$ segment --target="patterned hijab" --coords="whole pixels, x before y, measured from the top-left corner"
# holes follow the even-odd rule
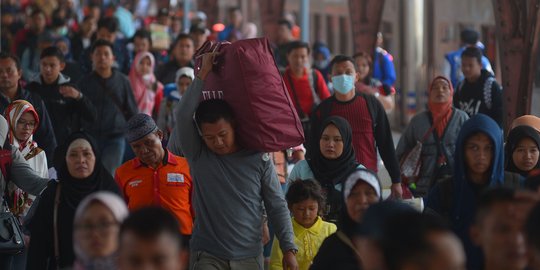
[[[37,144],[33,140],[33,135],[39,127],[39,117],[37,112],[31,103],[25,100],[15,100],[6,108],[5,112],[5,116],[8,122],[9,128],[9,132],[8,137],[10,144],[11,144],[17,147],[22,151],[27,146],[33,147],[37,147]],[[27,112],[29,112],[34,116],[35,122],[34,129],[32,130],[32,134],[26,141],[22,141],[18,140],[15,136],[15,131],[18,122],[22,115]]]

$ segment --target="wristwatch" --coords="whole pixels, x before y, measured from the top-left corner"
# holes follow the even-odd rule
[[[293,249],[295,248],[287,250],[290,251],[295,255],[298,253],[298,249]]]

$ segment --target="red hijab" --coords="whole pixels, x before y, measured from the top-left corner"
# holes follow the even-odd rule
[[[436,76],[431,83],[429,89],[428,98],[429,96],[428,103],[428,108],[431,113],[433,117],[433,123],[434,127],[438,134],[439,138],[441,138],[447,125],[450,120],[452,114],[452,110],[453,98],[454,90],[450,81],[446,77],[440,76]],[[450,89],[450,95],[448,101],[444,103],[436,103],[431,101],[431,92],[435,82],[441,79],[447,82]]]

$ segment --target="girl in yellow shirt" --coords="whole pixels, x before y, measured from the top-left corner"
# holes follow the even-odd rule
[[[289,209],[292,214],[292,222],[295,239],[295,243],[298,247],[298,251],[296,255],[300,270],[307,270],[310,266],[321,245],[325,238],[335,232],[337,228],[335,224],[323,221],[319,215],[323,212],[323,207],[325,204],[320,185],[314,180],[297,180],[291,184],[287,192],[286,197]],[[270,261],[270,270],[283,270],[282,263],[283,254],[280,248],[278,241],[275,241],[272,249]]]

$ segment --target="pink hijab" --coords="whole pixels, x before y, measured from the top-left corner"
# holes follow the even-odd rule
[[[153,55],[149,52],[141,52],[136,55],[131,67],[129,74],[129,78],[132,88],[136,103],[140,112],[152,116],[152,111],[155,105],[155,98],[156,94],[149,86],[157,83],[156,77],[153,72],[155,65],[155,59]],[[152,72],[146,75],[140,74],[139,69],[141,62],[146,56],[150,59],[151,67]]]

